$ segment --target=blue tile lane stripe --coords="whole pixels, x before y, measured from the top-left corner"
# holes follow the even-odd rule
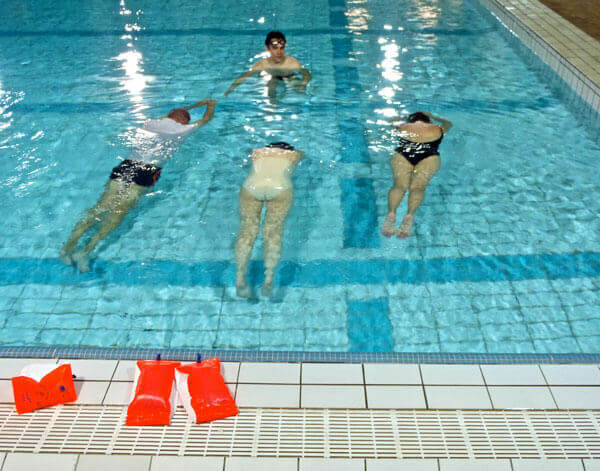
[[[559,279],[600,276],[600,252],[586,252],[573,254],[545,254],[511,255],[413,260],[372,259],[368,260],[316,260],[302,263],[289,261],[282,261],[277,272],[280,286],[313,287],[353,284],[452,282],[514,281],[537,279]],[[135,261],[123,263],[115,263],[97,259],[88,273],[80,274],[70,267],[66,267],[57,259],[15,258],[0,258],[0,285],[29,283],[36,284],[86,284],[93,282],[117,284],[129,286],[149,285],[200,286],[233,286],[236,265],[228,261],[210,261],[194,263],[184,263],[160,260]],[[259,273],[262,267],[262,262],[256,262],[251,269]]]
[[[376,210],[376,197],[372,183],[372,179],[362,178],[357,178],[353,179],[340,179],[344,232],[343,248],[375,248],[379,246],[380,242],[377,223]]]
[[[376,298],[367,300],[356,300],[347,302],[347,329],[350,346],[349,351],[354,352],[389,352],[393,351],[395,345],[392,336],[392,326],[389,317],[389,306],[387,298]]]

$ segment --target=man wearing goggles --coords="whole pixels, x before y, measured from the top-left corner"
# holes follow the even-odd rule
[[[267,86],[270,98],[275,99],[275,91],[278,81],[290,79],[289,84],[299,92],[304,92],[308,83],[311,79],[311,75],[308,70],[304,68],[298,60],[290,56],[285,55],[286,40],[284,34],[278,31],[271,31],[267,36],[265,42],[266,50],[269,56],[258,61],[246,72],[241,75],[236,79],[225,93],[225,96],[229,95],[235,88],[244,82],[250,77],[255,75],[264,73],[270,76]]]

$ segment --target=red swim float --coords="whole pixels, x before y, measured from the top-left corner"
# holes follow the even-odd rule
[[[180,400],[183,404],[190,418],[196,423],[206,422],[239,414],[238,409],[220,372],[220,362],[216,357],[205,361],[182,365],[176,369],[176,379]]]
[[[180,362],[156,360],[141,360],[137,362],[136,377],[134,385],[134,396],[128,407],[126,425],[131,426],[156,425],[168,425],[175,406],[175,393],[173,386],[175,368],[180,366]]]
[[[16,409],[18,414],[30,412],[42,408],[72,402],[77,399],[77,394],[75,390],[71,368],[71,364],[64,364],[57,367],[51,364],[34,364],[26,367],[21,371],[20,375],[12,378],[12,384]]]

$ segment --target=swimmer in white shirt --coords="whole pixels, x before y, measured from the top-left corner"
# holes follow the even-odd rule
[[[298,161],[303,158],[303,153],[285,142],[277,142],[253,151],[252,156],[253,164],[251,173],[243,184],[239,194],[240,228],[235,249],[237,269],[236,280],[236,290],[239,297],[250,297],[251,291],[247,281],[247,274],[250,255],[259,232],[262,207],[266,204],[266,210],[263,231],[265,279],[262,289],[263,296],[272,296],[274,270],[279,261],[281,249],[281,242],[285,220],[293,202],[293,189],[290,177],[294,170]]]
[[[129,158],[122,161],[118,166],[114,167],[101,197],[94,207],[88,210],[86,214],[76,225],[69,239],[61,249],[60,260],[67,265],[76,265],[80,272],[86,272],[90,270],[88,254],[120,224],[126,215],[153,186],[157,182],[163,166],[178,149],[189,134],[211,120],[214,114],[216,100],[203,100],[195,104],[184,108],[175,108],[162,118],[149,120],[144,123],[143,127],[137,130],[134,147]],[[81,237],[97,223],[101,224],[97,232],[92,236],[87,244],[76,253],[75,250]],[[205,105],[206,109],[202,118],[192,123],[188,110]]]

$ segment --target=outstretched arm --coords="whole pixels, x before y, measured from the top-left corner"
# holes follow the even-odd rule
[[[235,88],[244,82],[249,78],[259,72],[259,70],[255,69],[251,69],[245,72],[236,79],[225,93],[224,95],[226,96],[230,94]]]
[[[202,118],[192,123],[190,123],[199,127],[204,125],[212,119],[214,115],[214,111],[217,101],[208,99],[209,100],[203,100],[192,106],[188,109],[203,105],[205,104],[207,107],[204,114]]]
[[[205,99],[206,100],[202,100],[192,105],[183,108],[186,110],[188,110],[199,107],[204,105],[208,105],[208,102],[212,101],[216,101],[215,100],[211,100]]]
[[[449,121],[442,118],[436,116],[429,112],[424,111],[422,112],[430,118],[439,122],[442,129],[445,135],[452,127],[454,125]]]

